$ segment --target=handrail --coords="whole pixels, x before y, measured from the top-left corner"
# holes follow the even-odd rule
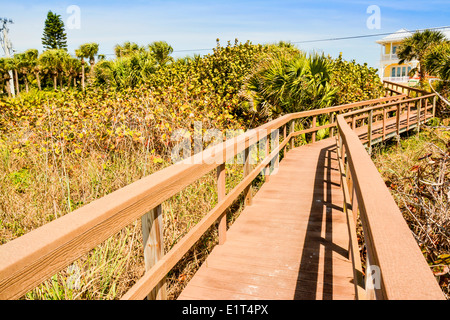
[[[361,113],[367,112],[378,109],[393,106],[395,106],[401,103],[402,104],[418,101],[423,100],[428,98],[432,98],[436,96],[437,95],[433,93],[424,96],[412,98],[410,98],[403,100],[394,102],[390,102],[385,104],[381,104],[373,106],[358,110],[356,110],[343,114],[345,118],[346,117]]]
[[[370,155],[371,151],[372,141],[374,137],[373,124],[376,120],[377,117],[381,116],[382,120],[381,133],[377,134],[384,140],[387,134],[387,119],[395,117],[395,133],[398,137],[403,129],[409,130],[413,126],[420,130],[421,123],[426,121],[435,116],[436,102],[436,94],[433,93],[414,98],[410,98],[394,102],[367,107],[363,109],[348,112],[343,115],[347,122],[350,122],[347,119],[351,117],[352,129],[355,130],[357,126],[357,121],[363,120],[363,124],[365,125],[365,119],[367,119],[367,145]],[[402,114],[406,113],[406,118],[402,120]],[[417,112],[413,115],[414,107]],[[431,98],[433,99],[429,105],[429,101]],[[388,116],[392,113],[392,117]],[[431,109],[431,112],[427,113]]]
[[[23,295],[125,227],[138,219],[206,174],[215,169],[229,158],[249,149],[253,145],[264,139],[274,131],[297,119],[321,115],[332,112],[339,112],[365,106],[404,98],[404,95],[399,95],[316,110],[306,111],[282,116],[246,133],[207,149],[187,159],[139,180],[57,219],[18,238],[0,246],[0,299],[15,299]],[[317,130],[336,126],[336,122],[323,126],[316,127],[313,120],[313,128],[294,133],[292,125],[288,136],[284,134],[282,142],[277,146],[272,146],[270,153],[253,171],[247,173],[243,180],[209,213],[177,245],[149,270],[136,285],[143,284],[142,288],[132,288],[124,298],[143,298],[154,286],[154,282],[158,283],[170,269],[189,249],[199,236],[224,214],[225,210],[242,191],[249,187],[252,181],[279,153],[281,149],[286,147],[288,142],[300,133],[312,132],[314,141]]]
[[[367,261],[366,294],[367,298],[384,299],[424,299],[441,300],[445,298],[438,284],[429,268],[398,207],[356,133],[347,122],[346,117],[356,112],[352,112],[337,116],[338,132],[337,142],[340,171],[346,183],[343,183],[345,203],[344,208],[351,215],[355,216],[359,213],[367,250]],[[359,251],[355,245],[355,234],[350,233],[352,257],[359,257]],[[403,104],[415,99],[399,101],[398,105]],[[355,288],[358,292],[359,281],[355,281]],[[421,101],[426,100],[429,96],[417,98]],[[359,265],[354,263],[355,275]],[[373,110],[377,108],[369,108]]]
[[[411,92],[415,92],[417,96],[430,94],[430,92],[421,89],[415,88],[397,83],[389,81],[384,80],[382,83],[386,85],[385,88],[395,92],[399,94],[402,94],[406,92],[407,96],[411,96],[410,94]],[[401,88],[401,91],[398,91],[398,88]],[[395,87],[395,91],[394,89],[393,87]]]

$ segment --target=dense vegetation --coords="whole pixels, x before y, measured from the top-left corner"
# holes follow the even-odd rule
[[[35,50],[30,50],[11,59],[0,59],[1,72],[5,91],[0,103],[0,205],[0,242],[5,243],[100,197],[169,165],[173,131],[179,128],[192,129],[195,121],[201,121],[204,128],[231,129],[255,127],[286,112],[293,112],[379,97],[384,92],[374,69],[349,61],[317,54],[307,55],[287,43],[260,45],[234,42],[222,47],[218,42],[212,54],[176,59],[171,58],[171,47],[163,42],[155,42],[144,48],[128,42],[116,47],[117,59],[94,61],[99,47],[92,43],[80,46],[74,59],[63,49],[47,50],[39,56]],[[144,272],[139,220],[28,294],[27,299],[118,299]],[[217,201],[213,174],[207,176],[163,204],[166,250],[170,249]],[[217,241],[215,231],[211,230],[174,269],[168,276],[169,297],[174,298]],[[7,98],[8,67],[16,71],[15,84],[21,93],[15,98]],[[241,180],[241,168],[227,164],[227,190]],[[238,201],[227,216],[231,224],[242,204]],[[78,276],[76,286],[72,281],[75,272]],[[263,88],[266,84],[271,86],[272,92]]]
[[[409,138],[402,140],[399,147],[392,145],[382,146],[378,148],[373,157],[374,163],[378,168],[405,218],[426,259],[446,296],[450,299],[450,269],[450,219],[449,215],[450,187],[450,132],[445,128],[427,127],[418,135],[414,134]]]

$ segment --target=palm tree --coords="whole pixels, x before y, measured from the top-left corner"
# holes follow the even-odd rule
[[[39,74],[40,72],[40,68],[38,58],[39,54],[37,49],[30,49],[26,51],[25,50],[24,54],[28,62],[29,69],[28,72],[33,72],[36,78],[38,88],[41,90],[41,86]]]
[[[424,58],[429,50],[434,46],[441,43],[445,40],[445,36],[442,32],[434,30],[427,30],[422,31],[418,31],[408,38],[404,39],[397,52],[397,56],[400,58],[399,64],[402,64],[407,61],[418,60],[418,65],[417,70],[420,80],[421,83],[423,83],[425,76],[427,70],[424,64]],[[416,70],[412,70],[414,73]]]
[[[170,55],[173,53],[173,49],[167,42],[163,41],[157,41],[155,42],[154,42],[149,45],[149,49],[152,54],[155,58],[159,65],[162,66],[166,65],[169,61],[173,61],[173,59]]]
[[[289,52],[278,51],[263,59],[256,70],[246,81],[244,88],[244,96],[256,110],[267,114],[271,113],[276,115],[279,114],[295,112],[326,107],[332,103],[337,90],[330,87],[330,77],[331,67],[329,61],[322,55],[314,54],[308,57],[303,53],[299,53],[294,56]]]
[[[77,58],[81,58],[82,76],[82,87],[84,91],[85,85],[85,63],[84,58],[89,59],[90,67],[90,73],[91,77],[93,76],[93,72],[95,64],[95,55],[97,55],[99,47],[99,43],[86,43],[86,44],[79,45],[81,46],[75,51]]]
[[[438,76],[442,80],[446,80],[446,81],[450,80],[450,42],[446,42],[436,46],[426,54],[425,59],[425,66],[429,73]]]
[[[11,92],[11,88],[9,82],[11,79],[9,71],[11,70],[11,59],[9,58],[0,58],[0,80],[3,84],[9,97],[11,97],[12,93]]]
[[[78,59],[68,56],[63,60],[63,64],[62,65],[64,74],[68,77],[68,82],[67,86],[69,89],[72,83],[72,79],[76,78],[79,74],[81,70],[81,63]]]
[[[64,69],[63,66],[64,60],[71,56],[63,49],[50,49],[43,52],[39,57],[39,61],[42,67],[47,71],[52,74],[54,86],[54,90],[57,90],[57,82],[58,74],[60,77],[60,86],[62,89],[62,74]]]
[[[15,84],[15,88],[16,94],[20,94],[19,82],[18,75],[18,70],[20,67],[20,60],[18,55],[17,54],[13,56],[15,57],[10,58],[9,63],[11,67],[11,70],[13,70],[13,80]]]
[[[135,43],[133,43],[128,41],[121,45],[117,44],[114,49],[117,58],[127,56],[133,53],[146,51],[145,50],[145,48],[140,46]]]
[[[34,49],[30,49],[22,53],[16,54],[13,59],[16,59],[16,69],[22,76],[24,80],[26,91],[27,92],[29,92],[29,87],[28,76],[34,69],[37,64],[38,50]]]

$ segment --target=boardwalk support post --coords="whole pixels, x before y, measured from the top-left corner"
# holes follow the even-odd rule
[[[371,110],[369,111],[368,122],[368,153],[371,154],[372,154],[372,132],[373,114],[373,110]]]
[[[143,241],[144,247],[144,253],[145,267],[146,271],[150,270],[164,255],[163,229],[162,212],[162,206],[159,205],[141,217]],[[148,294],[147,299],[149,300],[166,300],[167,298],[165,278]]]
[[[295,121],[292,121],[290,126],[290,130],[289,133],[292,134],[294,133],[295,129],[294,130]],[[290,149],[292,150],[294,147],[294,140],[295,139],[291,138],[290,143]]]
[[[313,116],[312,124],[312,128],[315,128],[316,126],[316,116]],[[313,144],[316,140],[316,131],[312,132],[312,142]]]
[[[435,117],[436,103],[436,98],[438,97],[434,96],[433,99],[432,115],[433,119]]]
[[[217,184],[218,202],[222,201],[225,197],[226,193],[226,172],[225,163],[222,164],[217,167]],[[226,212],[224,212],[219,219],[218,229],[219,241],[219,245],[223,245],[225,243],[226,239],[226,231],[227,227],[226,222]]]
[[[244,153],[244,164],[243,173],[244,179],[251,171],[251,157],[250,146],[248,140],[246,142],[246,147]],[[252,188],[251,183],[249,186],[245,188],[244,193],[245,201],[245,205],[252,205]]]

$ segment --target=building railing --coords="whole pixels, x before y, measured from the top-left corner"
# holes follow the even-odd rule
[[[381,61],[387,61],[394,60],[398,60],[398,58],[397,54],[393,53],[391,54],[382,54],[381,57]]]
[[[408,83],[411,78],[408,76],[404,76],[402,77],[385,77],[384,76],[383,81],[395,82],[402,83]]]

